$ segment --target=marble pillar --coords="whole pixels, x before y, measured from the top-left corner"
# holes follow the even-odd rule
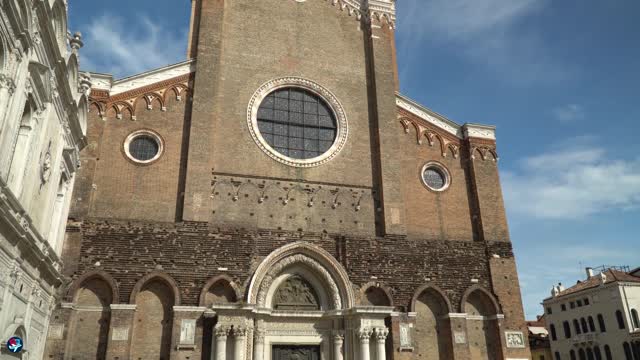
[[[246,332],[246,328],[242,327],[233,327],[234,345],[234,360],[244,360],[245,348]]]
[[[229,334],[229,328],[225,326],[216,326],[214,330],[216,348],[215,349],[215,360],[226,360],[226,352],[227,338]]]
[[[333,353],[333,360],[343,360],[343,352],[344,336],[344,332],[340,330],[334,332]]]
[[[359,329],[358,335],[360,342],[360,359],[358,360],[370,360],[370,348],[369,350],[370,339],[372,334],[372,330],[368,328],[364,328],[360,330]]]
[[[387,328],[376,328],[375,332],[376,346],[376,360],[386,360],[386,339],[389,332]]]
[[[256,329],[254,335],[254,355],[253,360],[263,360],[264,356],[265,329]]]

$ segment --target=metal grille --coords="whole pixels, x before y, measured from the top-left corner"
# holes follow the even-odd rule
[[[156,140],[149,136],[143,135],[135,138],[130,142],[129,149],[131,156],[140,161],[147,161],[153,159],[157,155],[159,150],[159,146]]]
[[[260,133],[266,142],[274,149],[283,155],[296,159],[309,159],[317,157],[328,151],[335,141],[337,134],[337,127],[335,117],[332,111],[325,101],[318,96],[308,91],[297,88],[287,88],[277,90],[269,94],[263,101],[258,110],[257,120]]]
[[[434,167],[428,167],[423,173],[423,179],[426,184],[431,188],[435,190],[439,190],[443,188],[446,184],[446,180],[444,174],[438,169]]]

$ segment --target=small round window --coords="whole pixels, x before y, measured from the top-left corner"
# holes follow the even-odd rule
[[[129,135],[125,141],[124,146],[124,151],[129,159],[137,163],[144,164],[148,164],[158,159],[162,155],[163,147],[162,139],[156,133],[146,130],[140,130]]]
[[[444,167],[437,163],[428,163],[422,167],[421,177],[423,182],[430,190],[437,191],[444,191],[449,187],[450,183],[450,177],[448,171]]]

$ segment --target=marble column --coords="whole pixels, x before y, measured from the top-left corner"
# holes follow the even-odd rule
[[[358,336],[360,340],[360,359],[358,360],[370,360],[370,351],[369,347],[370,339],[372,334],[372,330],[368,328],[364,328],[360,330],[359,329]]]
[[[7,76],[3,74],[0,74],[0,131],[1,133],[4,125],[4,119],[9,100],[15,89],[15,85],[12,79]]]
[[[342,348],[344,343],[344,332],[340,330],[334,332],[334,338],[333,347],[334,351],[333,360],[343,360],[343,352]]]
[[[216,348],[215,349],[215,360],[226,360],[226,351],[227,339],[229,332],[229,328],[225,326],[216,326],[214,330]]]
[[[245,350],[246,328],[240,327],[233,327],[234,343],[234,360],[244,360]]]
[[[387,328],[376,328],[375,332],[376,344],[376,360],[386,360],[386,339],[389,332]]]
[[[254,355],[253,360],[263,360],[264,356],[265,329],[256,329],[254,335]]]

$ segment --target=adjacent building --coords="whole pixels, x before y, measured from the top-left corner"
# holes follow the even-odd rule
[[[538,317],[536,321],[527,321],[527,325],[529,334],[529,342],[531,353],[531,360],[552,360],[553,356],[551,352],[549,334],[546,328],[545,316],[543,315]]]
[[[595,271],[591,268],[587,268],[587,278],[566,289],[561,285],[553,286],[552,296],[544,300],[545,316],[551,342],[551,348],[555,359],[578,359],[635,360],[640,359],[640,279],[637,275],[637,270],[631,272],[626,267],[603,267]]]
[[[395,2],[390,0],[194,0],[188,60],[118,80],[106,74],[93,74],[86,150],[81,153],[82,166],[74,188],[64,250],[64,274],[72,279],[50,325],[45,358],[82,359],[350,360],[421,359],[526,359],[530,356],[516,267],[504,209],[497,164],[496,134],[493,126],[456,123],[399,94],[395,46]]]
[[[50,1],[12,0],[1,2],[0,16],[0,359],[9,356],[5,347],[8,339],[14,336],[22,337],[24,345],[23,355],[33,359],[41,359],[51,313],[57,301],[57,290],[63,283],[61,256],[72,190],[80,160],[79,151],[86,146],[87,108],[90,85],[89,78],[78,73],[78,51],[82,45],[80,34],[68,36],[66,2],[62,0]]]

